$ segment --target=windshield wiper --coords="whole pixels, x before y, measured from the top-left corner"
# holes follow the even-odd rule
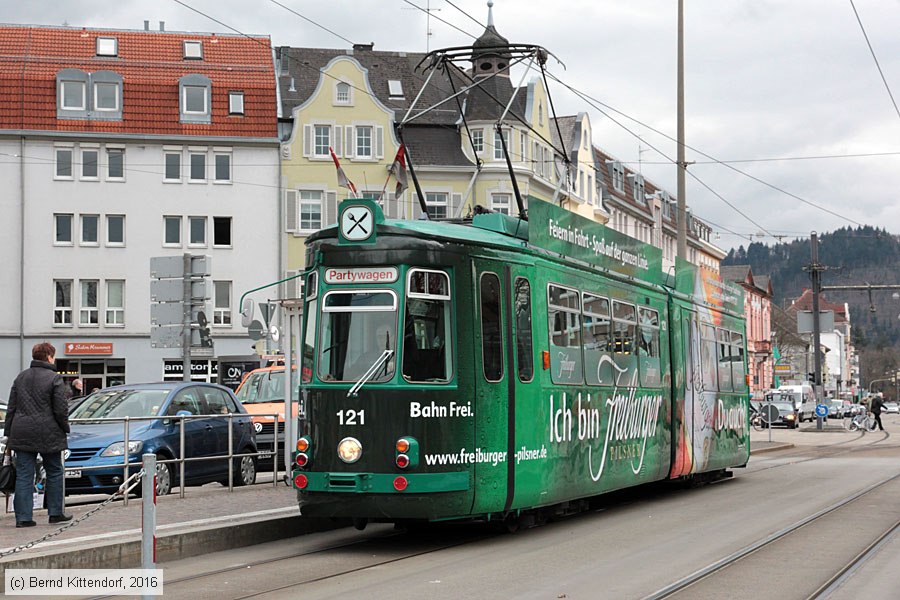
[[[358,392],[367,382],[373,378],[375,374],[382,365],[393,356],[394,351],[386,348],[378,358],[348,392],[347,397],[357,396]]]

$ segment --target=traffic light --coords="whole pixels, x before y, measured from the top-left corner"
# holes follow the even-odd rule
[[[210,327],[206,316],[203,311],[198,311],[197,316],[198,329],[200,341],[200,347],[209,348],[213,347],[213,342],[210,335]]]
[[[808,373],[808,381],[814,383],[815,383],[815,374],[813,373]]]

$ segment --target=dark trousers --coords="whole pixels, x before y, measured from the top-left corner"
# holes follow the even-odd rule
[[[879,429],[883,431],[884,431],[884,428],[882,424],[881,417],[881,413],[873,413],[874,415],[874,419],[877,424]]]
[[[64,472],[60,452],[37,453],[17,450],[15,454],[17,472],[14,505],[16,521],[20,522],[33,520],[33,497],[37,454],[41,455],[46,475],[46,482],[45,497],[49,515],[54,516],[63,515],[63,488]]]

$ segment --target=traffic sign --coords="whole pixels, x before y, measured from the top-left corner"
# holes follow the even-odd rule
[[[184,315],[184,306],[182,302],[171,302],[167,303],[151,303],[151,324],[156,325],[174,325],[183,323]]]
[[[151,347],[158,348],[180,348],[183,344],[183,338],[182,334],[183,328],[180,326],[153,326],[151,329]]]
[[[815,409],[815,413],[817,417],[827,417],[828,413],[828,409],[827,405],[823,404],[818,404]]]
[[[259,340],[265,337],[265,328],[261,322],[257,320],[253,320],[248,327],[248,336],[253,340]]]
[[[176,256],[151,257],[150,264],[150,276],[156,278],[183,278],[184,262],[183,256]]]
[[[779,409],[768,403],[761,406],[760,408],[763,420],[768,424],[770,424],[777,420],[779,415]]]
[[[156,302],[181,302],[184,297],[184,285],[182,279],[153,279],[150,283],[150,293],[151,301]]]

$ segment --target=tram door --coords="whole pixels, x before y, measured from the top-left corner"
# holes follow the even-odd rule
[[[699,400],[698,395],[702,388],[702,375],[700,369],[699,346],[699,333],[695,313],[675,304],[672,308],[673,322],[680,323],[677,337],[673,328],[674,345],[671,358],[673,370],[683,369],[683,377],[674,377],[675,384],[673,415],[680,415],[679,426],[672,433],[672,442],[674,447],[673,462],[670,472],[672,478],[689,475],[693,469],[694,438],[697,426],[695,411]]]
[[[510,364],[510,267],[499,262],[475,259],[475,293],[474,344],[475,418],[474,479],[476,483],[473,512],[494,512],[503,508],[507,502],[508,436],[508,416],[510,389],[508,383],[511,373]]]

